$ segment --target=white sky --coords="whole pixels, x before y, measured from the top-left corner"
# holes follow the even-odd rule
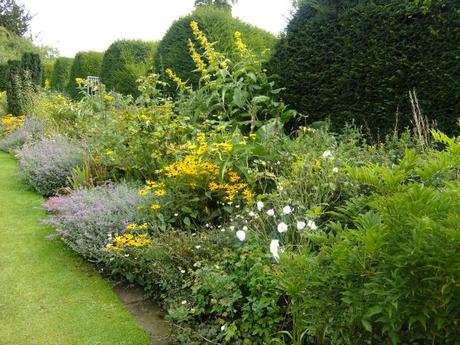
[[[59,50],[60,55],[73,57],[76,52],[89,50],[102,51],[106,50],[113,41],[124,38],[129,39],[160,40],[173,21],[178,18],[187,14],[193,10],[194,0],[58,0],[16,0],[21,3],[34,15],[31,26],[36,43],[53,46]],[[233,7],[233,15],[247,22],[277,34],[284,30],[291,8],[291,0],[239,0],[238,4]]]

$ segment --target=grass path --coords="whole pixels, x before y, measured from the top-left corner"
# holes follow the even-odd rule
[[[146,335],[138,326],[106,282],[100,277],[98,273],[70,251],[58,240],[50,241],[45,237],[53,232],[52,228],[38,224],[45,214],[41,208],[42,198],[26,189],[16,176],[17,172],[15,160],[9,155],[0,152],[0,345],[145,345],[150,344]]]

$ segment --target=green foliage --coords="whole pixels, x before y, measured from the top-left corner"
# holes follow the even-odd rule
[[[15,115],[23,115],[23,86],[21,72],[21,62],[17,60],[9,60],[8,63],[8,81],[7,92],[8,112]]]
[[[32,15],[25,9],[23,5],[19,5],[13,0],[0,0],[0,25],[19,36],[23,36],[28,30],[30,21],[32,19]]]
[[[39,54],[35,53],[23,53],[21,60],[21,75],[23,79],[27,79],[31,81],[35,85],[40,86],[42,85],[43,69],[42,63]]]
[[[1,91],[5,91],[7,90],[9,77],[8,66],[7,64],[0,64],[0,93]]]
[[[460,73],[458,67],[460,27],[460,17],[457,0],[443,0],[427,2],[415,1],[379,1],[352,0],[346,1],[304,1],[288,26],[286,37],[279,42],[271,67],[280,75],[282,86],[287,88],[286,101],[314,121],[330,117],[335,129],[353,121],[357,124],[368,128],[375,137],[380,131],[387,132],[394,128],[396,123],[402,128],[410,125],[411,113],[408,91],[416,88],[423,114],[436,122],[439,128],[449,133],[458,133],[456,122],[460,114]]]
[[[64,92],[70,80],[70,74],[73,62],[73,58],[62,57],[58,57],[54,63],[52,75],[50,81],[52,89],[57,91]]]
[[[156,71],[161,72],[170,67],[179,76],[185,80],[190,79],[194,85],[198,83],[199,78],[191,72],[196,68],[187,50],[188,40],[193,38],[190,22],[194,20],[197,21],[200,27],[211,42],[216,42],[215,49],[226,54],[229,58],[233,58],[232,53],[234,46],[233,35],[235,31],[240,31],[248,47],[260,56],[267,49],[271,49],[274,45],[276,41],[275,37],[266,31],[257,28],[232,17],[230,12],[211,6],[200,6],[193,13],[174,22],[159,44],[155,60]]]
[[[77,53],[73,61],[70,73],[70,77],[66,88],[67,92],[72,98],[76,99],[80,99],[80,93],[76,82],[76,78],[81,78],[85,79],[89,76],[100,76],[103,57],[103,53],[95,52],[81,52]]]
[[[153,67],[153,60],[158,44],[155,42],[147,42],[139,40],[121,40],[113,43],[104,54],[101,71],[101,77],[102,81],[106,86],[108,90],[112,90],[127,95],[131,95],[135,97],[139,96],[136,81],[141,77],[145,76]]]
[[[46,89],[49,89],[51,84],[51,78],[52,78],[55,61],[54,59],[48,59],[43,62],[43,69],[41,86]]]
[[[433,137],[447,146],[444,151],[431,151],[427,154],[418,154],[409,149],[400,163],[392,167],[370,165],[350,170],[352,179],[361,185],[368,196],[357,198],[344,207],[336,214],[338,222],[330,222],[328,232],[319,232],[307,236],[310,242],[300,252],[289,255],[283,261],[285,271],[280,277],[280,282],[291,299],[291,311],[294,321],[294,332],[299,338],[305,333],[321,344],[354,344],[358,343],[395,344],[456,344],[460,334],[458,326],[460,319],[459,289],[460,241],[459,233],[460,215],[458,172],[460,168],[459,143],[436,131]]]

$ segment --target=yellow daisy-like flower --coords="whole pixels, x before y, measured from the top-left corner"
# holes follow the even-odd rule
[[[162,189],[159,189],[154,192],[155,194],[155,195],[159,196],[163,196],[166,195],[166,190]]]
[[[160,209],[161,207],[161,205],[159,204],[152,204],[150,208],[151,208],[152,211],[156,211]]]

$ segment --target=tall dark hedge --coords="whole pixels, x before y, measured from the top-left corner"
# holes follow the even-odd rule
[[[67,87],[67,92],[72,98],[77,99],[80,97],[79,91],[76,82],[76,78],[81,78],[85,79],[89,76],[100,76],[103,56],[103,53],[91,51],[89,52],[81,52],[77,53],[73,61],[70,73],[69,81]]]
[[[120,40],[113,43],[104,54],[101,70],[101,77],[102,81],[106,86],[108,90],[112,90],[127,95],[129,94],[135,97],[139,95],[136,80],[140,77],[146,75],[148,71],[154,68],[153,62],[158,43],[154,42],[147,42],[139,40]]]
[[[6,91],[8,83],[9,78],[8,69],[8,65],[6,64],[0,64],[0,92],[2,91]]]
[[[232,17],[230,11],[225,10],[212,6],[200,6],[190,15],[181,18],[174,22],[165,35],[159,44],[155,60],[156,71],[161,72],[168,68],[172,68],[176,74],[180,76],[183,80],[191,79],[195,83],[199,78],[196,73],[192,73],[196,68],[190,56],[188,48],[188,39],[193,37],[192,31],[190,27],[190,21],[195,20],[211,42],[216,42],[216,48],[220,51],[225,52],[231,57],[230,53],[233,49],[234,45],[233,35],[235,31],[241,31],[244,42],[254,51],[259,54],[268,49],[273,48],[276,42],[276,38],[268,32],[243,22]]]
[[[313,6],[307,1],[299,9],[288,26],[286,36],[279,43],[271,65],[281,78],[282,86],[286,87],[286,101],[309,117],[309,122],[330,117],[333,125],[337,128],[353,121],[370,129],[373,135],[394,128],[396,122],[402,127],[409,126],[411,117],[408,91],[415,88],[424,114],[437,122],[439,128],[450,133],[458,133],[457,119],[460,115],[460,13],[458,0],[405,1],[397,0],[367,0],[327,1],[333,5]]]
[[[73,58],[60,57],[55,60],[51,77],[50,81],[52,89],[61,92],[65,91],[70,79],[70,75],[71,69],[73,62]]]
[[[42,80],[43,68],[41,60],[39,54],[35,53],[28,52],[23,54],[21,60],[21,74],[22,78],[28,78],[32,81],[34,85],[42,85]]]
[[[17,60],[8,60],[8,75],[7,96],[7,100],[8,112],[14,115],[23,115],[23,106],[22,108],[23,101],[22,84],[21,65],[21,61]]]

